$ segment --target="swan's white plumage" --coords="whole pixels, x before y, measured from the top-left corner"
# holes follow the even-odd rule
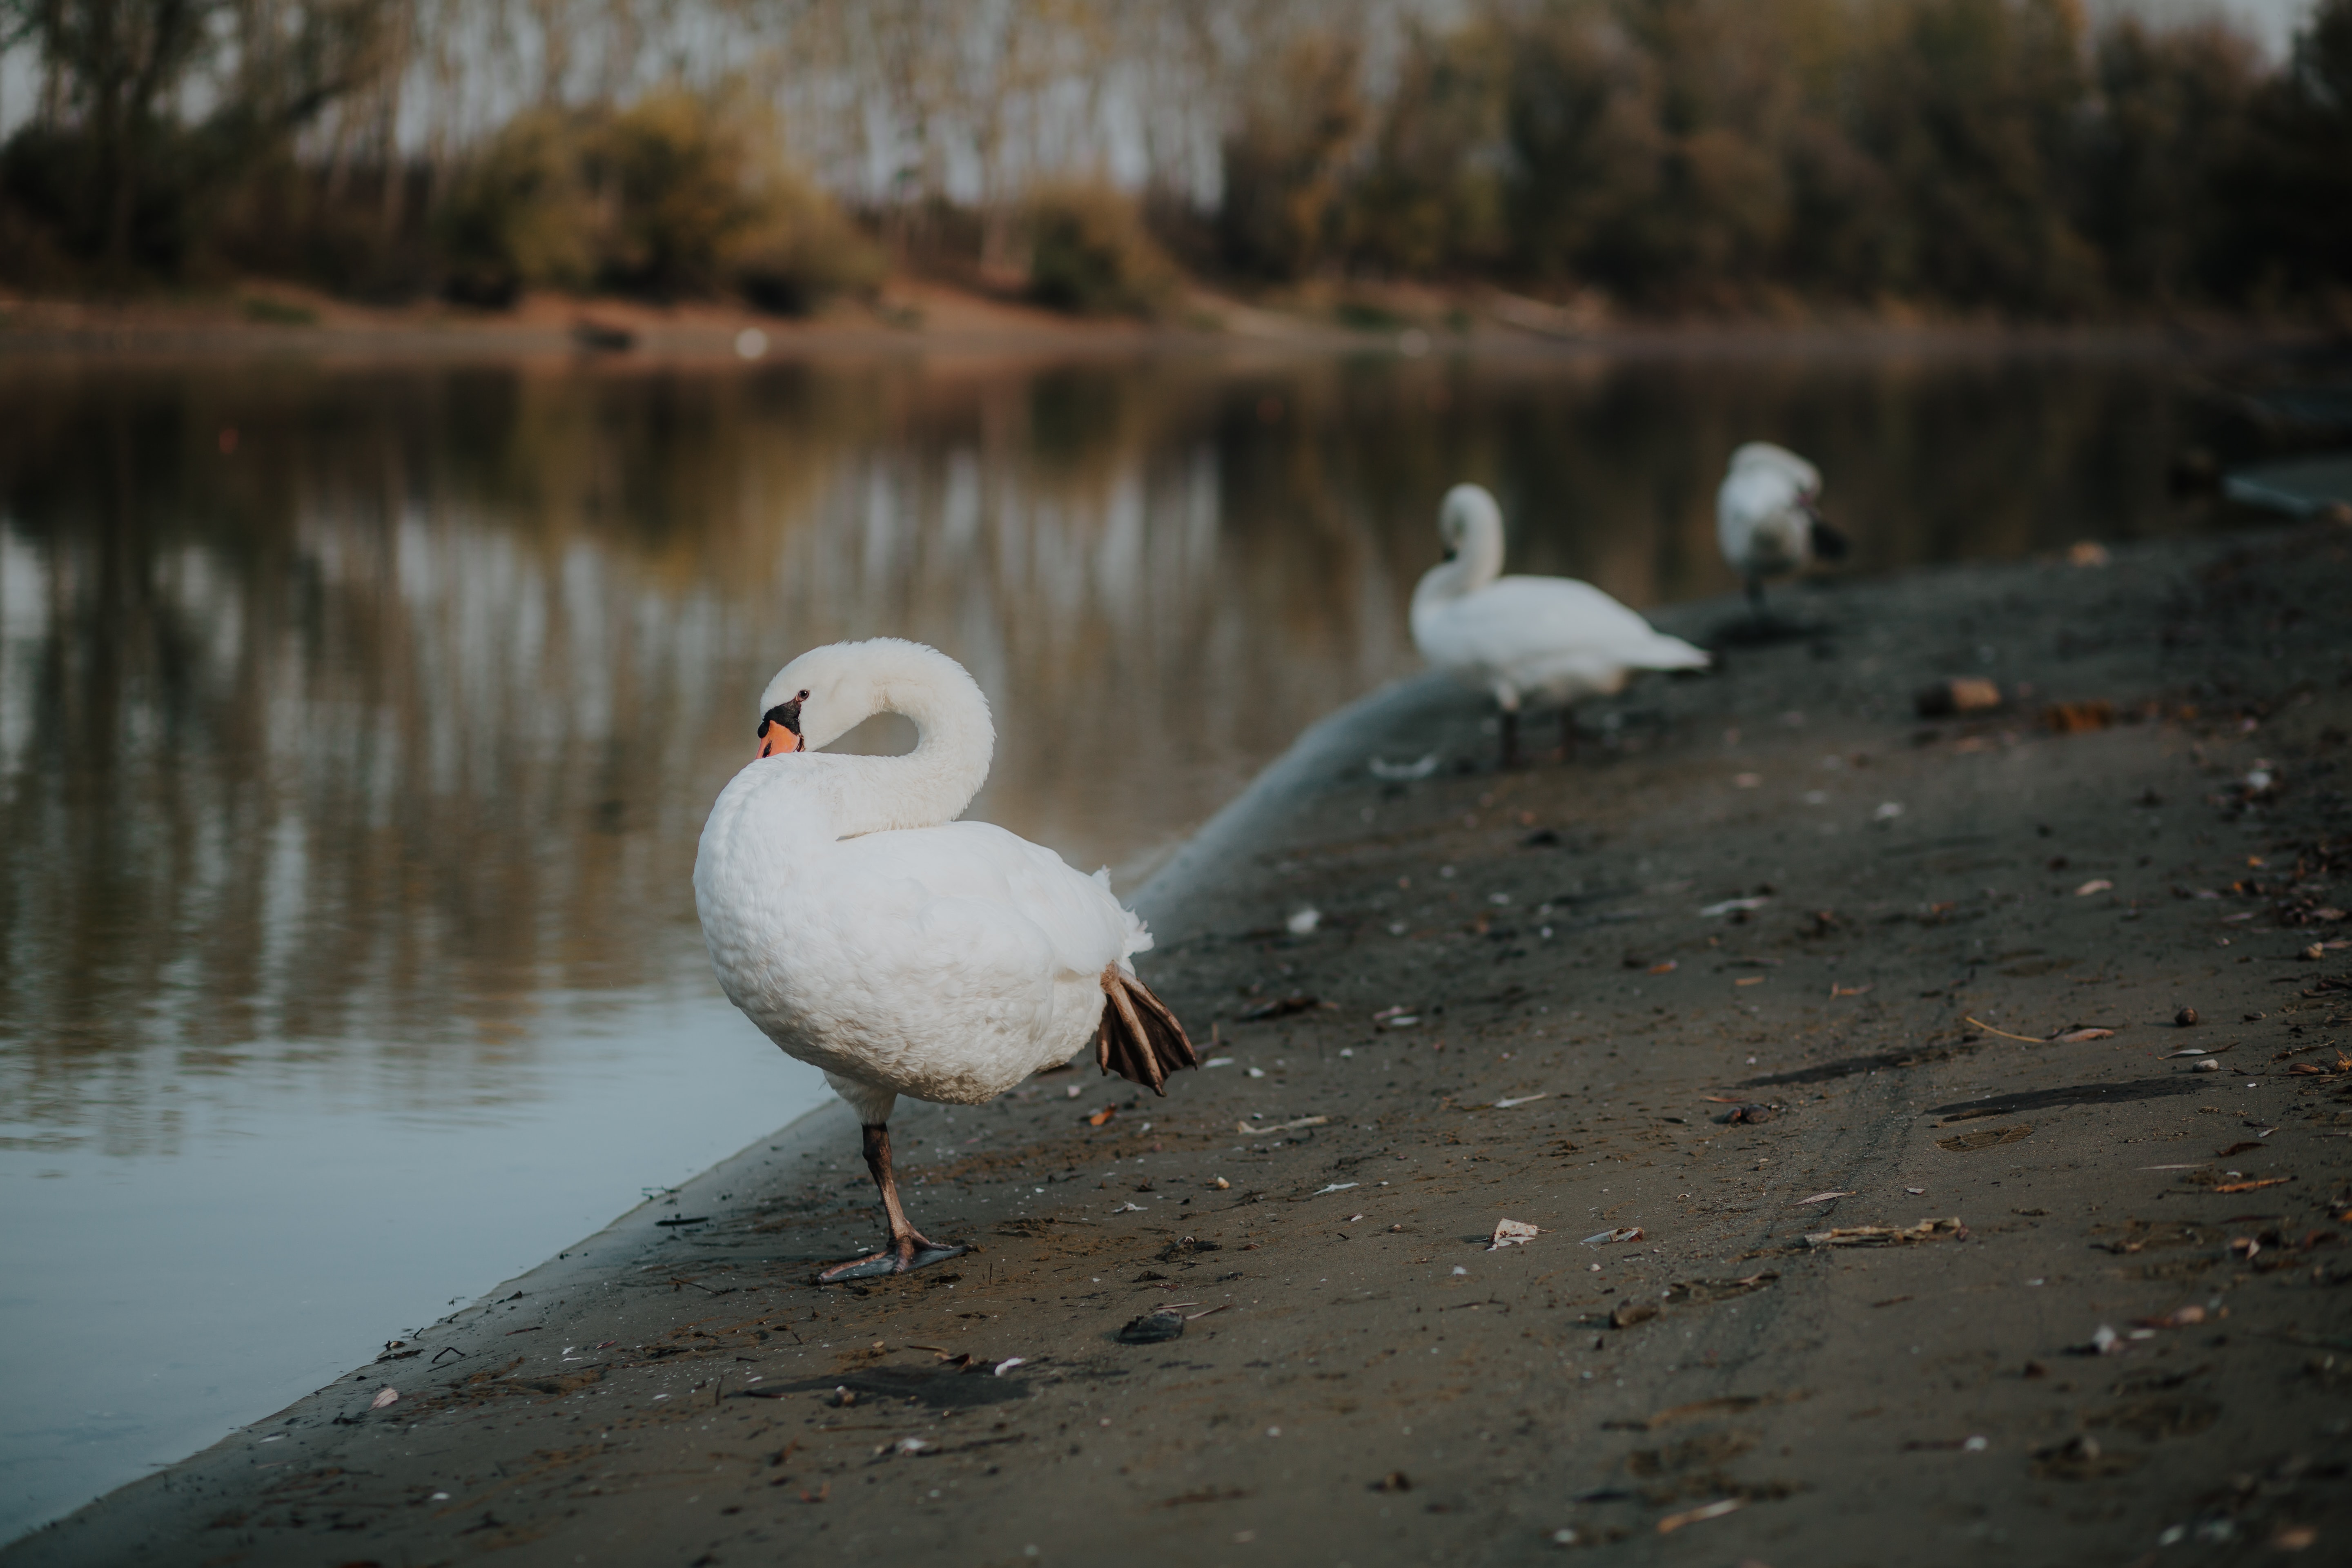
[[[1633,670],[1706,668],[1710,658],[1701,648],[1654,630],[1641,616],[1593,585],[1573,579],[1518,575],[1499,576],[1504,543],[1499,506],[1481,486],[1454,486],[1441,504],[1440,532],[1454,557],[1425,574],[1415,589],[1411,614],[1413,639],[1425,658],[1469,686],[1489,691],[1507,713],[1531,702],[1563,705],[1620,691]]]
[[[819,747],[885,708],[914,719],[920,735],[914,752],[895,758],[799,752],[751,762],[719,794],[701,837],[695,872],[697,906],[718,978],[729,997],[785,1052],[820,1067],[869,1125],[884,1122],[896,1095],[955,1103],[983,1102],[1041,1068],[1066,1060],[1092,1037],[1105,1004],[1102,973],[1151,946],[1144,924],[1110,894],[1107,874],[1080,875],[1051,851],[990,825],[953,822],[985,776],[994,740],[984,698],[958,664],[920,644],[881,639],[813,650],[785,668],[762,697],[763,709],[808,689],[801,715],[804,742]]]
[[[1802,568],[1812,559],[1815,515],[1811,503],[1819,497],[1822,479],[1812,463],[1770,442],[1751,442],[1739,447],[1732,455],[1717,495],[1718,542],[1727,563],[1750,583]]]

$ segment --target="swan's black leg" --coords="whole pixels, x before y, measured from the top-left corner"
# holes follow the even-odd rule
[[[1562,758],[1564,763],[1574,763],[1578,753],[1578,730],[1572,709],[1563,707],[1559,712]]]
[[[1500,712],[1500,769],[1507,771],[1518,767],[1517,742],[1517,712],[1514,710],[1505,709]]]
[[[863,1127],[864,1155],[881,1198],[890,1238],[884,1250],[827,1268],[817,1275],[817,1283],[830,1283],[903,1273],[965,1252],[965,1246],[933,1243],[917,1231],[906,1215],[896,1185],[887,1125],[873,1124]]]
[[[1762,579],[1759,575],[1751,574],[1746,578],[1745,590],[1751,610],[1752,617],[1759,626],[1768,620]]]

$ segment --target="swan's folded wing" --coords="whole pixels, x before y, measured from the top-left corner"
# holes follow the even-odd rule
[[[1751,521],[1780,510],[1795,500],[1799,489],[1787,475],[1769,468],[1746,468],[1728,474],[1718,489],[1718,510],[1740,513]]]
[[[1050,1031],[1063,967],[1055,942],[1039,925],[1008,904],[978,867],[950,867],[947,873],[887,841],[917,836],[894,832],[843,842],[826,865],[827,896],[795,901],[779,946],[792,973],[793,1013],[833,1041],[854,1037],[870,1064],[906,1065],[947,1039],[960,1040],[955,1056],[984,1063]]]
[[[1726,553],[1738,565],[1756,546],[1759,530],[1768,530],[1774,535],[1766,544],[1770,552],[1793,559],[1799,553],[1785,534],[1801,526],[1802,514],[1797,510],[1800,490],[1790,475],[1770,467],[1749,466],[1737,468],[1723,481],[1717,496],[1718,540]]]
[[[1051,851],[989,824],[956,823],[935,827],[866,836],[841,843],[842,870],[876,888],[895,883],[899,889],[888,901],[915,906],[952,903],[982,912],[985,919],[1033,935],[1042,958],[1062,971],[1090,976],[1150,943],[1135,917],[1118,904],[1103,881],[1077,873]]]

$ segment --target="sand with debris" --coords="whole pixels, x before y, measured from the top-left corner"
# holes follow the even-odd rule
[[[1569,1551],[1604,1563],[2152,1562],[2352,1552],[2352,846],[2346,731],[2352,727],[2352,529],[2316,528],[1818,588],[1785,599],[1817,634],[1731,648],[1718,675],[1645,684],[1588,712],[1580,756],[1497,774],[1483,710],[1433,679],[1391,689],[1314,731],[1145,891],[1161,942],[1143,968],[1216,1058],[1156,1101],[1091,1071],[1052,1073],[982,1110],[904,1106],[896,1129],[915,1218],[975,1250],[898,1283],[820,1291],[810,1269],[873,1238],[847,1113],[821,1111],[298,1405],[17,1544],[7,1563],[755,1563],[810,1550],[864,1563],[1098,1563],[1139,1551],[1181,1563],[1517,1562]],[[1991,678],[2005,708],[1926,722],[1913,695],[1953,675]],[[1664,629],[1706,637],[1734,614],[1721,603],[1663,614]],[[1492,1248],[1507,1220],[1538,1234]]]

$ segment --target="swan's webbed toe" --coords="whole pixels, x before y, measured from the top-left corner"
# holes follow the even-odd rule
[[[965,1254],[971,1248],[965,1244],[942,1244],[919,1240],[910,1252],[902,1258],[896,1271],[904,1272],[921,1268]]]
[[[1100,1068],[1150,1089],[1163,1098],[1168,1073],[1199,1067],[1201,1059],[1173,1013],[1147,987],[1112,963],[1104,970],[1100,980],[1107,1000],[1097,1028],[1097,1058]]]

